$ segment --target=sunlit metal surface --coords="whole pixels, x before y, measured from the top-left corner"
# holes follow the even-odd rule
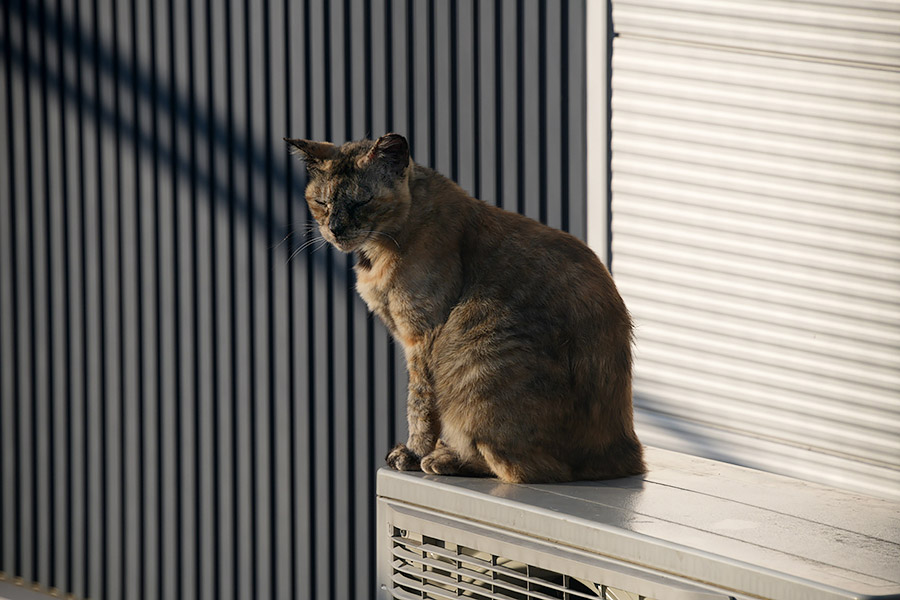
[[[511,485],[491,480],[379,471],[378,479],[380,544],[379,581],[387,583],[400,567],[418,582],[430,576],[420,561],[396,563],[398,553],[428,551],[416,545],[421,542],[453,549],[458,546],[509,559],[649,597],[664,598],[757,598],[807,600],[895,597],[900,593],[900,530],[897,526],[898,503],[655,448],[647,448],[648,473],[644,476],[599,482],[535,485]],[[454,574],[459,566],[448,552],[441,551],[452,564]],[[417,539],[413,531],[441,541]]]
[[[669,4],[614,2],[615,41],[612,62],[612,270],[637,324],[635,397],[641,434],[646,442],[891,497],[900,497],[900,205],[900,54],[890,49],[900,36],[885,27],[900,18],[898,7],[866,2],[858,11],[810,3],[675,2]],[[858,25],[857,45],[845,45],[840,37],[824,50],[813,40],[839,26],[849,31]],[[742,38],[755,19],[770,20],[769,32]],[[782,45],[781,32],[808,23],[793,45]],[[800,43],[822,51],[814,56],[792,54]],[[666,33],[654,28],[667,19],[674,19]]]

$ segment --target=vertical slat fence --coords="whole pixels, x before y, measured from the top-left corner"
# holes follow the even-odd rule
[[[0,577],[79,598],[154,600],[160,598],[369,598],[374,594],[374,475],[390,445],[406,436],[404,358],[355,293],[351,259],[319,244],[303,199],[304,167],[287,154],[282,136],[343,141],[398,131],[410,137],[414,158],[458,180],[471,194],[585,237],[583,1],[247,0],[11,0],[2,4],[0,82]]]

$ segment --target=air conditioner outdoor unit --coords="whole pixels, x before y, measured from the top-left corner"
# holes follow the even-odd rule
[[[900,597],[900,543],[882,532],[897,522],[897,504],[675,453],[648,448],[649,476],[608,481],[545,485],[510,485],[487,479],[444,477],[380,470],[378,476],[379,600],[470,599],[478,600],[624,599],[745,600],[762,598],[808,600]]]

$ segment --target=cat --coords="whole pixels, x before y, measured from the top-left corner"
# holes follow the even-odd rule
[[[390,468],[446,475],[495,476],[505,483],[530,483],[606,479],[645,473],[642,447],[634,431],[631,391],[632,327],[630,316],[607,269],[586,245],[573,236],[468,196],[456,183],[411,159],[408,141],[395,132],[376,139],[342,144],[284,138],[307,163],[306,201],[324,239],[343,252],[356,254],[357,291],[405,350],[409,379],[407,413],[410,436],[386,455]]]

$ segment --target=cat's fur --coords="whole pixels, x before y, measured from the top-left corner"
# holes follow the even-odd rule
[[[404,347],[409,374],[408,416],[409,439],[392,450],[386,459],[391,468],[441,474],[495,475],[505,482],[541,482],[602,479],[643,473],[642,448],[634,432],[631,393],[632,323],[608,271],[589,248],[573,236],[471,198],[454,182],[410,159],[406,138],[390,133],[374,141],[349,142],[339,147],[326,142],[287,140],[308,163],[309,180],[305,198],[324,238],[342,251],[356,253],[357,291]]]

